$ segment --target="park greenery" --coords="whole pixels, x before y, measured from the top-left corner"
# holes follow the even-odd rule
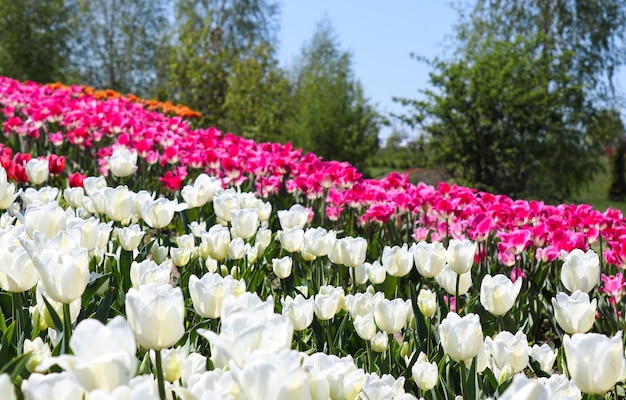
[[[17,2],[1,0],[0,9],[0,74],[24,81],[73,83],[181,104],[200,113],[193,126],[212,126],[261,142],[287,142],[330,160],[348,161],[370,176],[388,170],[433,169],[443,171],[450,181],[513,196],[554,201],[575,198],[605,167],[618,168],[619,162],[602,163],[602,156],[616,156],[624,133],[619,114],[620,94],[613,76],[625,61],[621,46],[626,34],[626,5],[617,0],[567,1],[528,1],[480,0],[456,3],[460,17],[443,56],[425,61],[433,68],[429,84],[416,90],[416,98],[398,100],[407,106],[404,115],[382,115],[368,97],[353,69],[352,56],[337,39],[330,21],[323,19],[288,67],[279,65],[280,2],[271,0],[117,0],[102,2],[67,0]],[[606,188],[609,199],[623,200],[623,169],[611,172],[613,182]],[[378,143],[379,132],[384,125],[395,126],[388,143]]]

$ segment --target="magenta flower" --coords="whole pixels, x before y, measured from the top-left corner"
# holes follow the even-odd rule
[[[605,293],[614,298],[616,302],[620,301],[626,287],[626,282],[622,273],[617,274],[612,276],[608,276],[604,274],[601,275],[602,285],[599,290],[604,293]]]

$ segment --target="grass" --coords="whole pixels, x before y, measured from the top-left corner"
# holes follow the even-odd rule
[[[609,185],[610,173],[610,167],[608,158],[603,158],[602,161],[605,171],[598,173],[592,181],[577,195],[572,197],[568,202],[579,203],[585,203],[593,205],[598,210],[604,212],[608,207],[619,209],[626,214],[626,202],[620,202],[610,201],[607,197],[607,190]]]

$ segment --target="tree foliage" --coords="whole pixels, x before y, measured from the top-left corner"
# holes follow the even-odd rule
[[[421,124],[429,134],[429,145],[435,156],[459,181],[479,188],[520,197],[537,197],[548,200],[559,200],[575,193],[591,179],[602,166],[599,159],[611,133],[598,124],[607,122],[600,110],[614,104],[613,73],[625,60],[621,47],[626,37],[626,3],[618,0],[476,0],[460,7],[461,19],[458,25],[454,56],[449,60],[435,59],[431,64],[434,69],[430,79],[431,88],[424,91],[421,100],[401,100],[407,105],[413,106],[413,114],[404,117],[405,122]]]
[[[66,69],[70,48],[73,28],[69,17],[74,9],[71,1],[59,0],[34,0],[28,1],[0,0],[0,75],[8,76],[20,80],[30,80],[45,83],[63,80],[67,77]]]
[[[230,69],[231,73],[228,79],[228,88],[223,106],[224,114],[223,129],[260,141],[277,142],[288,140],[288,133],[285,128],[286,119],[290,111],[290,84],[286,72],[281,69],[273,55],[272,49],[267,45],[259,44],[252,56],[236,60]]]
[[[229,90],[233,85],[238,91],[255,91],[249,85],[247,89],[242,88],[243,83],[237,81],[241,76],[233,73],[233,68],[239,68],[239,73],[243,65],[254,65],[258,72],[266,73],[270,76],[257,77],[266,82],[276,78],[273,49],[276,29],[277,3],[267,0],[178,0],[175,7],[176,17],[176,33],[170,53],[166,80],[160,91],[160,97],[180,102],[203,113],[200,125],[213,125],[225,128],[228,121],[235,124],[228,127],[252,129],[250,125],[242,122],[242,126],[238,126],[233,120],[227,116],[226,103]],[[266,127],[253,127],[252,130],[262,130]],[[251,83],[247,75],[244,79]]]
[[[142,96],[154,96],[157,79],[157,68],[160,58],[164,56],[163,50],[167,44],[168,25],[167,14],[167,0],[113,0],[101,1],[77,0],[78,8],[75,25],[77,35],[72,54],[71,61],[78,82],[104,89],[112,89],[122,93],[132,93]]]
[[[374,154],[378,147],[379,118],[374,108],[364,96],[362,85],[354,76],[351,65],[351,55],[347,52],[341,51],[329,22],[322,20],[310,42],[304,46],[301,56],[292,73],[294,92],[292,101],[294,109],[292,117],[288,120],[287,129],[293,137],[296,144],[327,159],[348,161],[357,166],[362,166],[366,159]]]
[[[576,83],[583,86],[586,94],[594,100],[610,101],[614,94],[614,72],[626,62],[623,46],[626,36],[626,2],[619,0],[477,0],[460,7],[465,16],[457,26],[459,51],[465,53],[479,50],[488,37],[511,42],[518,36],[541,39],[536,42],[536,48],[546,57],[562,62],[566,61],[569,74]],[[567,60],[558,60],[562,54],[568,54]]]
[[[276,55],[280,2],[276,0],[113,0],[101,1],[79,0],[30,0],[26,2],[0,0],[0,73],[22,79],[32,79],[44,82],[59,80],[176,102],[200,112],[203,116],[195,122],[198,126],[212,126],[260,141],[290,141],[327,159],[346,160],[360,166],[377,150],[380,117],[364,95],[362,85],[354,75],[351,55],[341,50],[329,24],[323,24],[303,51],[299,61],[293,70],[280,68]]]
[[[584,116],[581,111],[582,89],[570,76],[565,65],[538,52],[533,41],[518,38],[513,42],[490,39],[483,43],[480,51],[468,54],[460,59],[448,62],[437,60],[432,63],[435,70],[430,76],[431,89],[424,91],[425,99],[404,101],[416,109],[411,122],[423,124],[429,136],[429,144],[439,159],[460,182],[477,188],[519,197],[539,197],[545,199],[563,198],[574,192],[589,179],[600,167],[595,146],[583,124]]]

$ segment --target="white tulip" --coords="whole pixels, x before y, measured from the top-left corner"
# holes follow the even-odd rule
[[[137,171],[137,152],[124,148],[118,148],[114,150],[112,155],[107,160],[109,168],[112,174],[117,177],[125,177],[129,176],[133,174]]]

